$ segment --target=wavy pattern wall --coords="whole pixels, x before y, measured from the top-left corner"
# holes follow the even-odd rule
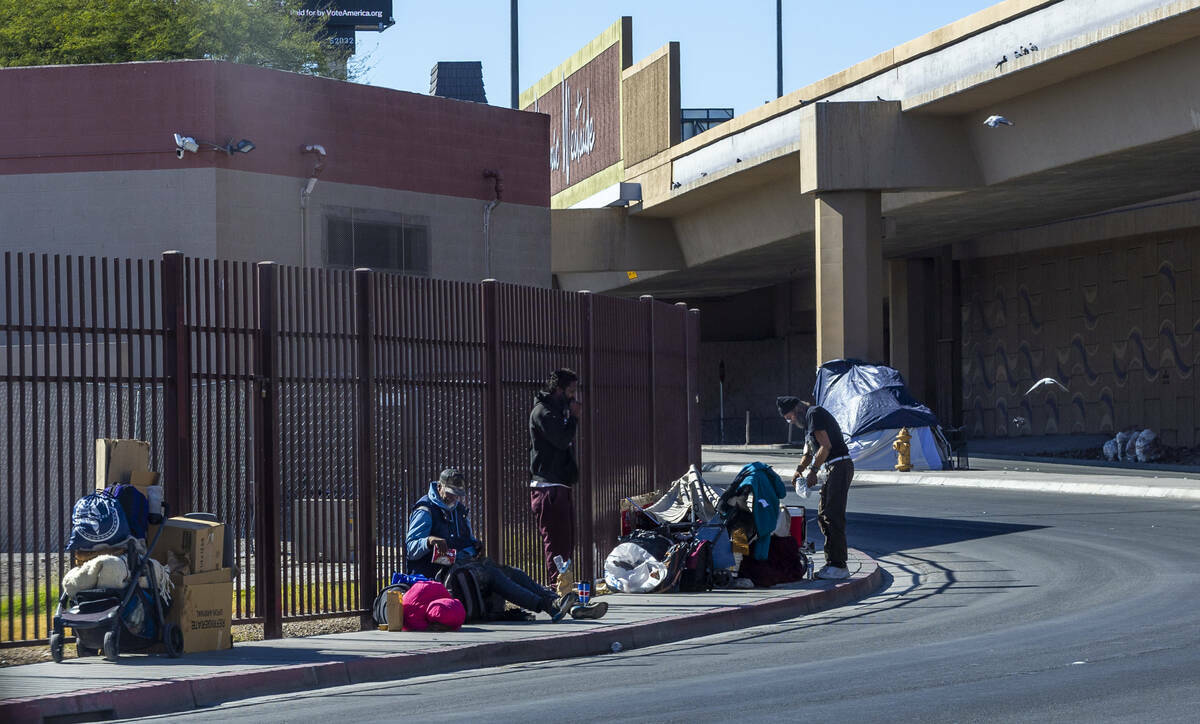
[[[1200,278],[1200,228],[1185,231],[1135,237],[1022,254],[974,259],[963,261],[963,399],[965,423],[973,435],[983,437],[1108,432],[1131,427],[1152,427],[1171,445],[1200,444]],[[1069,392],[1045,387],[1025,396],[1033,381],[1052,376],[1067,385]]]

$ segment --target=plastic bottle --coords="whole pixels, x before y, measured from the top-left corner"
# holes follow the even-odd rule
[[[163,503],[164,495],[162,486],[158,485],[153,485],[146,488],[146,494],[148,505],[148,515],[150,522],[155,523],[161,522],[163,515]]]
[[[554,555],[553,561],[559,574],[564,574],[570,567],[571,563],[571,559],[564,560],[561,555]]]

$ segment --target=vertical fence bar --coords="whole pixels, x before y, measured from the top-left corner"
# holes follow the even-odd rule
[[[648,385],[646,398],[648,406],[647,414],[648,448],[648,477],[647,481],[649,489],[654,489],[657,484],[658,466],[658,436],[655,432],[656,418],[656,360],[654,299],[652,295],[640,295],[639,300],[644,307],[646,330],[646,360]]]
[[[257,265],[258,279],[258,353],[256,364],[254,399],[256,435],[255,477],[258,494],[258,517],[256,549],[257,559],[255,572],[258,607],[264,617],[264,639],[282,638],[281,557],[279,527],[279,479],[276,457],[279,429],[275,355],[277,340],[276,296],[279,267],[273,262],[262,262]]]
[[[504,561],[500,535],[501,474],[500,427],[502,423],[501,381],[499,377],[499,346],[498,282],[492,278],[482,281],[481,296],[481,318],[484,335],[484,441],[485,539],[484,544],[489,556],[498,561]]]
[[[190,332],[187,321],[184,253],[177,251],[163,253],[161,286],[164,360],[164,455],[163,460],[164,496],[173,514],[183,514],[191,509],[192,412]]]
[[[360,623],[363,630],[371,628],[373,623],[371,612],[377,588],[376,575],[376,553],[377,525],[375,483],[376,463],[375,407],[376,391],[374,319],[375,315],[375,279],[370,269],[356,269],[355,274],[357,285],[356,305],[357,325],[357,420],[355,442],[357,448],[358,504],[356,520],[359,598],[359,608],[363,610]]]
[[[699,389],[698,373],[700,328],[699,321],[700,309],[693,308],[688,310],[685,322],[687,333],[687,412],[689,428],[687,439],[689,463],[698,466],[702,465],[701,448],[701,422],[702,412]]]
[[[582,542],[582,557],[579,570],[583,572],[583,580],[588,583],[597,576],[596,559],[595,518],[598,511],[597,486],[597,463],[595,419],[596,411],[596,392],[593,338],[594,334],[594,298],[591,292],[580,292],[581,365],[579,370],[585,392],[583,408],[583,436],[586,443],[583,447],[583,458],[579,466],[582,473],[579,485],[581,497],[586,504],[586,514],[581,517],[580,538]]]

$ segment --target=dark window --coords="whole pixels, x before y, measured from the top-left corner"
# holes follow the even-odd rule
[[[681,140],[686,140],[722,123],[732,119],[734,115],[734,109],[726,108],[722,109],[681,109],[681,121],[682,127]]]
[[[326,216],[326,263],[330,267],[363,268],[404,272],[417,275],[429,275],[430,269],[428,218],[381,212],[339,208]]]

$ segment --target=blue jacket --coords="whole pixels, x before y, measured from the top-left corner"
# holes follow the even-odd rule
[[[769,552],[771,535],[777,527],[781,500],[787,495],[787,490],[781,479],[770,466],[760,462],[753,462],[743,467],[731,485],[733,489],[750,486],[754,494],[753,515],[758,535],[752,550],[753,557],[758,560],[767,560]]]
[[[437,494],[437,482],[432,482],[428,494],[417,501],[410,515],[406,540],[406,568],[408,572],[434,578],[440,567],[432,563],[432,550],[426,538],[433,536],[445,539],[450,547],[458,550],[460,556],[475,556],[479,546],[473,535],[467,508],[459,501],[449,507]]]

